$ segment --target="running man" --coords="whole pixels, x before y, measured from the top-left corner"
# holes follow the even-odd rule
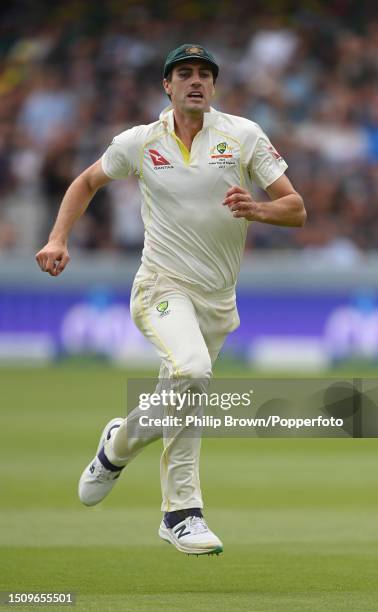
[[[235,288],[250,221],[285,226],[303,226],[306,216],[303,201],[285,174],[287,165],[258,125],[247,119],[219,112],[210,106],[219,69],[213,54],[200,45],[184,44],[168,54],[164,67],[163,87],[171,102],[156,122],[131,128],[116,136],[101,158],[76,178],[66,192],[47,245],[35,255],[40,268],[56,277],[65,269],[69,259],[67,244],[70,231],[76,221],[84,212],[97,190],[113,180],[124,179],[133,174],[138,177],[142,196],[142,215],[145,227],[145,238],[141,266],[135,277],[131,295],[131,311],[134,322],[155,347],[161,359],[159,381],[169,381],[174,389],[206,388],[215,361],[228,334],[239,326],[239,320],[235,299]],[[178,550],[191,554],[220,553],[223,549],[222,541],[208,528],[202,513],[203,506],[199,477],[200,438],[178,433],[163,436],[163,451],[160,464],[163,518],[159,530],[160,537],[172,543]],[[82,473],[79,484],[79,499],[88,506],[98,503],[111,491],[123,469],[147,444],[158,437],[156,433],[146,438],[138,430],[138,407],[126,419],[116,418],[105,426],[95,456]],[[270,202],[256,202],[252,195],[253,182],[267,191]]]

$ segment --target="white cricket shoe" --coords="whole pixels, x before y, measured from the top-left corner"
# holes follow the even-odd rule
[[[223,552],[223,544],[219,539],[208,527],[203,517],[193,516],[187,516],[184,520],[177,524],[172,528],[167,527],[163,519],[159,529],[159,536],[164,540],[174,545],[180,552],[199,555],[204,554],[218,554]]]
[[[104,454],[103,448],[105,443],[122,423],[123,419],[119,417],[113,419],[108,423],[103,430],[95,456],[82,473],[78,487],[78,493],[80,501],[87,506],[91,506],[95,505],[104,499],[110,492],[116,483],[121,473],[123,468],[114,466],[109,462]]]

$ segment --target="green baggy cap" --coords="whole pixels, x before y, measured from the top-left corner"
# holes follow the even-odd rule
[[[206,49],[200,45],[184,44],[170,52],[167,57],[165,62],[163,75],[165,79],[168,74],[169,74],[176,63],[188,60],[199,59],[209,64],[213,73],[214,79],[216,79],[219,72],[219,68],[213,55]]]

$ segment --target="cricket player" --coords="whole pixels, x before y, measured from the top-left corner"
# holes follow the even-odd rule
[[[171,104],[154,123],[133,127],[116,136],[101,158],[75,179],[64,196],[48,242],[36,255],[40,269],[57,277],[69,263],[68,237],[73,224],[84,212],[97,190],[113,180],[125,179],[132,174],[138,176],[142,197],[142,216],[145,228],[145,238],[141,264],[132,288],[130,307],[134,322],[155,347],[161,359],[159,381],[168,381],[176,389],[206,388],[215,361],[228,334],[239,326],[235,297],[235,288],[249,224],[255,222],[284,226],[303,226],[306,216],[303,201],[285,174],[287,165],[260,127],[252,121],[215,110],[210,104],[219,70],[215,57],[201,45],[184,44],[168,54],[164,67],[163,86]],[[149,443],[158,437],[163,437],[163,450],[160,467],[163,517],[159,530],[160,537],[174,545],[179,551],[191,554],[217,554],[223,550],[223,543],[209,528],[204,519],[199,476],[200,436],[183,436],[182,428],[174,433],[159,433],[153,429],[149,437],[140,435],[139,406],[126,418],[114,418],[104,427],[95,456],[82,473],[79,484],[79,498],[87,506],[99,503],[113,488],[125,466]],[[256,202],[252,194],[253,183],[267,191],[270,202]]]

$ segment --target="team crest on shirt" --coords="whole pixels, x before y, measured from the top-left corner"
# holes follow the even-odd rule
[[[153,164],[154,170],[163,169],[173,168],[173,165],[161,154],[156,150],[152,149],[149,149],[148,151]]]
[[[170,312],[170,310],[168,308],[168,301],[167,300],[160,302],[156,307],[157,310],[160,314],[160,318],[169,314]]]
[[[234,156],[234,147],[230,146],[226,141],[222,141],[211,147],[210,152],[210,158],[209,165],[216,165],[221,168],[231,165],[234,166],[236,162],[235,163]]]
[[[233,147],[229,146],[227,142],[223,141],[214,146],[210,149],[210,157],[213,159],[228,158],[232,158],[233,156]]]

